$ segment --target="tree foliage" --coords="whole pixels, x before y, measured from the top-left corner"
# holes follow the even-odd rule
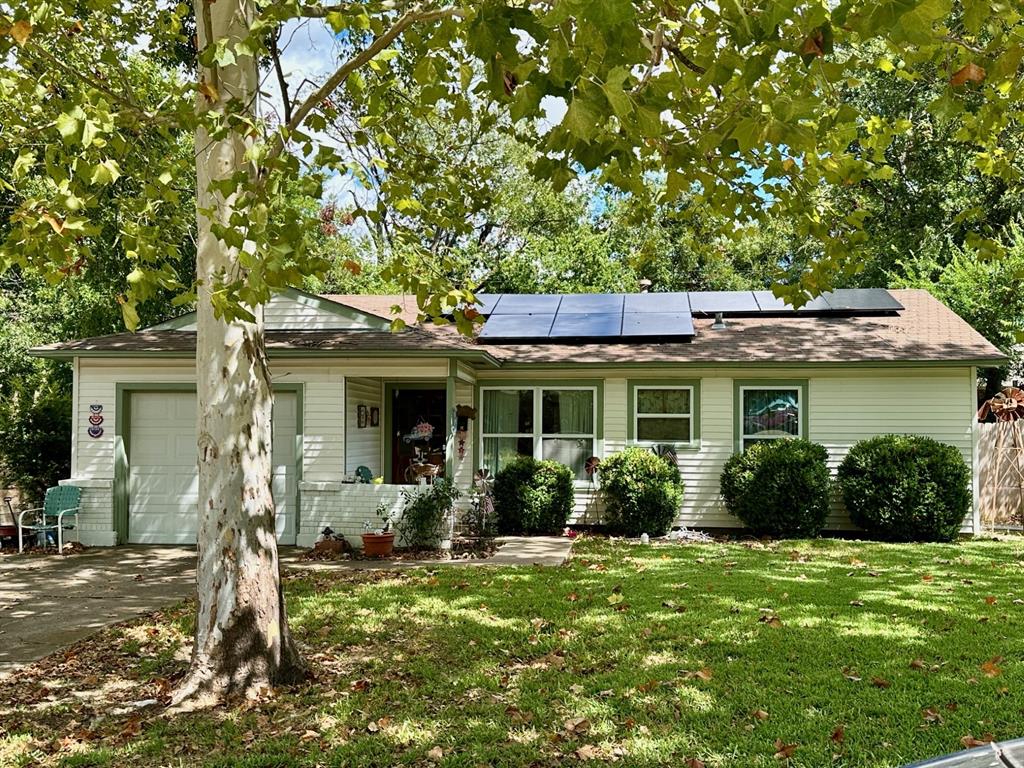
[[[473,297],[452,282],[450,239],[471,231],[488,192],[486,175],[476,184],[434,173],[430,147],[459,156],[472,116],[486,115],[501,132],[518,135],[537,148],[531,171],[562,189],[582,173],[637,196],[646,196],[651,172],[665,175],[656,203],[725,214],[708,222],[712,235],[730,235],[745,218],[784,220],[798,242],[814,241],[814,262],[801,269],[789,295],[796,300],[858,270],[865,223],[874,211],[820,189],[885,184],[900,176],[900,150],[931,125],[943,137],[950,126],[964,162],[996,188],[1018,184],[1015,136],[1020,105],[1020,12],[1012,3],[970,1],[954,8],[950,0],[849,0],[837,4],[760,2],[670,5],[622,0],[563,0],[545,5],[514,2],[394,5],[382,2],[320,6],[291,1],[262,4],[247,38],[230,47],[218,40],[198,54],[203,65],[227,65],[249,56],[271,61],[282,25],[304,16],[329,25],[337,37],[342,62],[317,89],[291,90],[282,116],[250,117],[241,103],[222,113],[195,112],[192,102],[213,97],[217,83],[180,77],[161,98],[125,80],[125,53],[141,39],[159,39],[159,50],[178,51],[190,36],[188,8],[151,1],[92,3],[57,0],[47,3],[9,3],[0,18],[0,54],[13,63],[0,79],[0,91],[26,107],[4,117],[5,143],[16,156],[11,182],[38,168],[52,183],[18,205],[1,259],[54,276],[89,260],[103,193],[114,195],[124,249],[124,319],[134,327],[137,302],[161,287],[190,297],[188,277],[176,271],[158,220],[163,210],[180,206],[177,189],[192,169],[173,153],[142,175],[128,171],[140,135],[171,136],[205,120],[213,137],[242,125],[255,139],[249,157],[256,171],[223,182],[239,195],[236,218],[219,227],[217,237],[242,249],[240,273],[220,275],[214,301],[229,317],[328,266],[303,247],[301,232],[313,224],[309,214],[287,208],[279,193],[292,180],[318,199],[322,172],[339,173],[387,191],[359,211],[375,228],[407,241],[390,268],[390,278],[415,294],[430,315]],[[885,105],[857,96],[864,83],[884,75],[930,95],[918,121],[896,117]],[[973,201],[947,201],[977,247],[1000,250]],[[423,129],[413,147],[394,142],[394,122],[411,120]],[[432,132],[426,127],[435,116],[446,116],[455,132]],[[332,130],[345,134],[342,141],[327,140]]]

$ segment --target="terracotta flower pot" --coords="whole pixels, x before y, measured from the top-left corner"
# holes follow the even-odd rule
[[[371,533],[362,533],[363,551],[364,556],[388,556],[392,554],[394,545],[395,533],[383,533],[379,534]]]

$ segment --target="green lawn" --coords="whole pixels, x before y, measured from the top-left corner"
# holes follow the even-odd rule
[[[314,683],[244,708],[169,718],[156,710],[137,716],[111,714],[117,703],[160,695],[187,658],[187,609],[117,628],[0,686],[0,765],[390,766],[394,765],[537,766],[614,761],[624,765],[662,765],[775,766],[787,758],[792,766],[892,766],[959,749],[964,737],[1005,739],[1024,735],[1024,540],[919,546],[893,546],[826,540],[755,544],[635,546],[585,539],[577,542],[573,564],[562,568],[442,567],[433,572],[351,574],[335,571],[289,578],[289,605],[294,627],[317,671]]]

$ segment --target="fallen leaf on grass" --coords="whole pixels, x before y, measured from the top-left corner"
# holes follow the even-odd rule
[[[141,719],[137,716],[133,716],[126,722],[121,731],[120,734],[123,738],[130,738],[141,734],[142,728]]]
[[[862,607],[864,606],[864,602],[860,600],[853,600],[848,603],[852,606],[857,607]]]
[[[359,692],[364,692],[370,689],[371,681],[367,679],[359,679],[352,682],[350,687],[352,691]]]
[[[872,678],[872,686],[882,689],[887,689],[891,686],[891,682],[883,678],[877,676]]]
[[[307,741],[317,739],[320,737],[320,733],[314,730],[310,730],[303,731],[303,733],[300,737],[300,741]]]
[[[591,745],[584,745],[577,749],[574,753],[579,760],[591,760],[601,758],[601,753],[598,747]]]
[[[767,720],[769,717],[769,713],[762,709],[756,709],[752,714],[753,717],[758,720]]]
[[[707,768],[704,762],[698,758],[694,757],[686,760],[684,764],[685,768]]]
[[[443,749],[439,746],[435,746],[427,752],[427,758],[434,762],[440,761],[444,755]]]
[[[943,721],[943,717],[935,707],[927,707],[922,712],[922,716],[927,723],[936,723],[941,724]]]
[[[615,592],[607,597],[607,602],[611,605],[616,605],[622,602],[623,598],[622,593]]]
[[[843,668],[842,673],[845,679],[852,682],[859,682],[863,679],[849,668]]]
[[[571,735],[577,735],[587,733],[590,729],[591,725],[588,719],[580,717],[566,720],[563,724],[564,730]]]
[[[778,760],[787,760],[791,758],[799,745],[795,743],[789,744],[784,743],[781,739],[775,739],[774,746],[776,751],[774,757]]]
[[[505,711],[506,715],[515,723],[520,724],[524,724],[532,722],[534,716],[533,712],[525,712],[513,705],[509,705]]]
[[[988,596],[984,598],[986,604],[991,605],[993,605],[997,603],[997,598],[994,596]]]
[[[836,726],[830,737],[833,742],[838,743],[843,743],[845,739],[845,726],[841,724]]]
[[[758,620],[760,623],[764,623],[773,628],[779,628],[783,626],[783,621],[776,615],[772,614],[770,615],[766,614],[761,616]]]
[[[566,596],[566,600],[570,602],[576,602],[579,598],[577,592],[571,592]]]
[[[1002,674],[1002,668],[997,665],[1003,660],[1001,656],[996,656],[991,659],[981,664],[980,666],[986,677],[994,678]]]
[[[919,658],[915,658],[910,662],[909,667],[916,670],[923,670],[926,666],[924,661]]]
[[[990,733],[986,733],[980,738],[976,738],[969,734],[961,738],[960,742],[964,747],[969,748],[984,746],[991,743],[994,739],[993,735]]]

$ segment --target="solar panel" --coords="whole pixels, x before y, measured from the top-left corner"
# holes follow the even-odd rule
[[[488,315],[492,314],[496,306],[504,294],[477,294],[476,298],[478,302],[476,306],[477,311],[484,315]]]
[[[659,313],[670,312],[689,312],[689,301],[688,294],[684,292],[668,292],[664,293],[653,293],[627,294],[624,299],[624,312],[629,313],[639,313],[654,312]]]
[[[609,313],[568,313],[561,311],[555,317],[553,324],[548,335],[552,338],[598,338],[617,337],[621,334],[622,322],[622,311]]]
[[[480,334],[480,339],[547,339],[555,315],[551,313],[545,314],[493,315],[487,319]]]
[[[772,291],[753,291],[754,295],[759,307],[760,313],[776,314],[794,311],[794,307],[790,304],[775,296]],[[818,312],[827,311],[831,308],[823,297],[819,296],[810,300],[800,308],[800,312]]]
[[[563,296],[558,309],[558,313],[617,313],[621,314],[623,308],[624,296],[620,294],[569,294]]]
[[[856,288],[854,289],[838,289],[822,295],[831,310],[840,311],[890,312],[902,310],[903,306],[891,296],[887,290],[878,288]]]
[[[761,310],[752,291],[723,291],[719,292],[703,291],[689,292],[690,309],[693,314],[713,314],[718,312],[729,313],[757,313]]]
[[[497,315],[513,314],[518,315],[545,313],[553,314],[557,312],[562,297],[558,295],[516,294],[502,294],[501,299],[493,309],[492,314]]]
[[[761,312],[771,312],[792,311],[793,307],[774,295],[772,291],[759,290],[753,292],[756,301]]]
[[[628,312],[623,315],[622,331],[621,336],[626,337],[691,337],[695,334],[692,317],[689,312]]]

